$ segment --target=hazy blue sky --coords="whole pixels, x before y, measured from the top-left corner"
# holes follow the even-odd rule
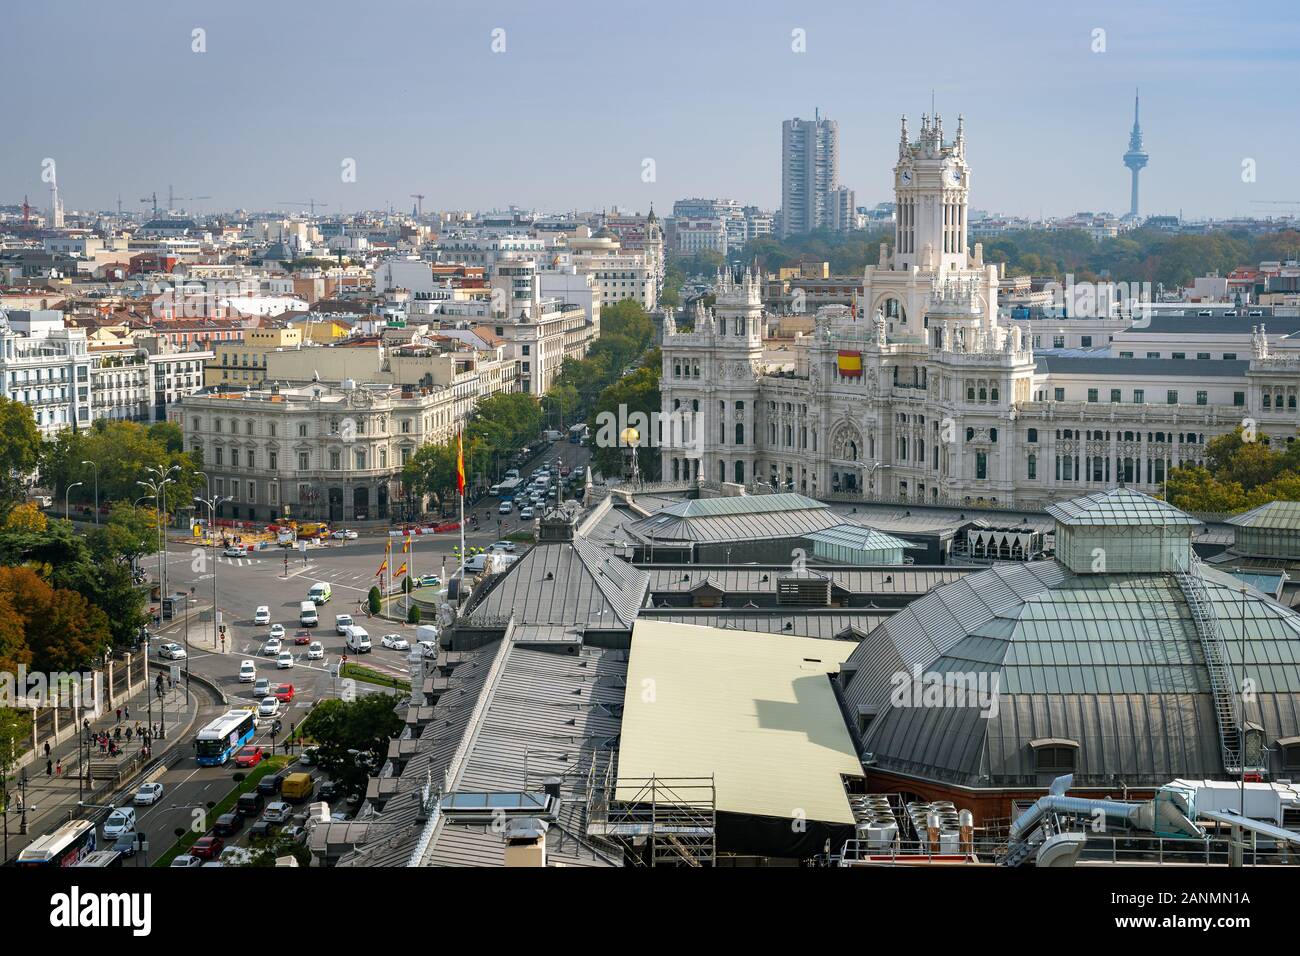
[[[544,210],[669,207],[676,197],[728,196],[774,209],[779,203],[780,121],[821,111],[841,124],[841,178],[865,205],[888,199],[901,113],[916,127],[933,90],[947,130],[965,113],[975,207],[1028,215],[1127,209],[1128,173],[1121,163],[1130,127],[1133,89],[1141,86],[1148,167],[1143,174],[1144,212],[1222,216],[1282,210],[1254,200],[1300,201],[1300,3],[1288,2],[1075,2],[1011,0],[977,3],[666,0],[662,2],[344,2],[337,0],[56,2],[7,5],[0,47],[6,118],[0,160],[0,202],[46,203],[40,161],[55,158],[66,208],[136,207],[150,191],[213,196],[198,208],[263,208],[315,196],[335,210],[413,205],[409,193],[426,193],[425,208],[488,208],[512,203]],[[207,53],[191,52],[191,30],[206,29]],[[791,30],[806,30],[807,53],[791,52]],[[356,159],[357,182],[342,183],[339,164]],[[1244,158],[1256,160],[1257,182],[1241,182]],[[506,53],[493,53],[491,32],[505,29]],[[656,182],[641,181],[645,157],[656,160]],[[1106,52],[1091,51],[1097,28],[1105,30]]]

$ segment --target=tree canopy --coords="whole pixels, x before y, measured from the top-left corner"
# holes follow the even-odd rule
[[[1166,496],[1172,504],[1189,511],[1212,513],[1239,512],[1275,500],[1300,500],[1300,441],[1274,447],[1264,435],[1251,436],[1239,427],[1235,432],[1212,439],[1206,445],[1205,466],[1185,465],[1171,470],[1166,483]]]

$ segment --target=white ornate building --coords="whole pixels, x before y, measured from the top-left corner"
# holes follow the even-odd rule
[[[969,169],[962,121],[952,140],[944,140],[942,119],[923,117],[919,138],[911,141],[904,118],[895,175],[897,211],[893,254],[883,244],[879,264],[866,268],[860,308],[830,307],[819,310],[813,333],[776,352],[765,343],[760,276],[721,274],[713,310],[697,308],[693,330],[680,332],[668,321],[663,346],[663,413],[690,419],[698,434],[663,436],[662,476],[669,481],[690,478],[773,485],[815,496],[834,494],[1027,507],[1120,483],[1157,493],[1170,467],[1203,460],[1205,442],[1246,422],[1276,440],[1291,440],[1296,432],[1300,342],[1289,336],[1272,343],[1261,327],[1251,329],[1251,357],[1211,352],[1208,332],[1204,351],[1197,350],[1199,332],[1187,333],[1185,353],[1091,353],[1082,355],[1053,352],[1036,356],[1026,327],[998,320],[998,273],[968,241]]]

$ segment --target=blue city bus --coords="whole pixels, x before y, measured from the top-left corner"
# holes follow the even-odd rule
[[[198,764],[202,766],[223,765],[240,749],[254,737],[255,723],[253,710],[230,710],[212,721],[199,731],[195,739],[195,749]]]
[[[16,864],[21,867],[69,867],[77,865],[96,850],[96,825],[87,820],[75,820],[64,824],[31,844],[20,852]]]
[[[581,444],[587,436],[588,432],[588,425],[584,423],[579,423],[571,426],[569,430],[569,442],[576,444]]]

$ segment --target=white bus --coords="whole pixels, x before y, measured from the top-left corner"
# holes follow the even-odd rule
[[[29,845],[18,854],[17,865],[27,867],[68,867],[76,865],[87,856],[96,850],[96,826],[91,820],[74,820],[63,825]]]
[[[249,709],[230,710],[212,721],[199,731],[195,739],[196,758],[199,765],[206,766],[225,764],[238,749],[251,740],[255,732],[254,713]]]

